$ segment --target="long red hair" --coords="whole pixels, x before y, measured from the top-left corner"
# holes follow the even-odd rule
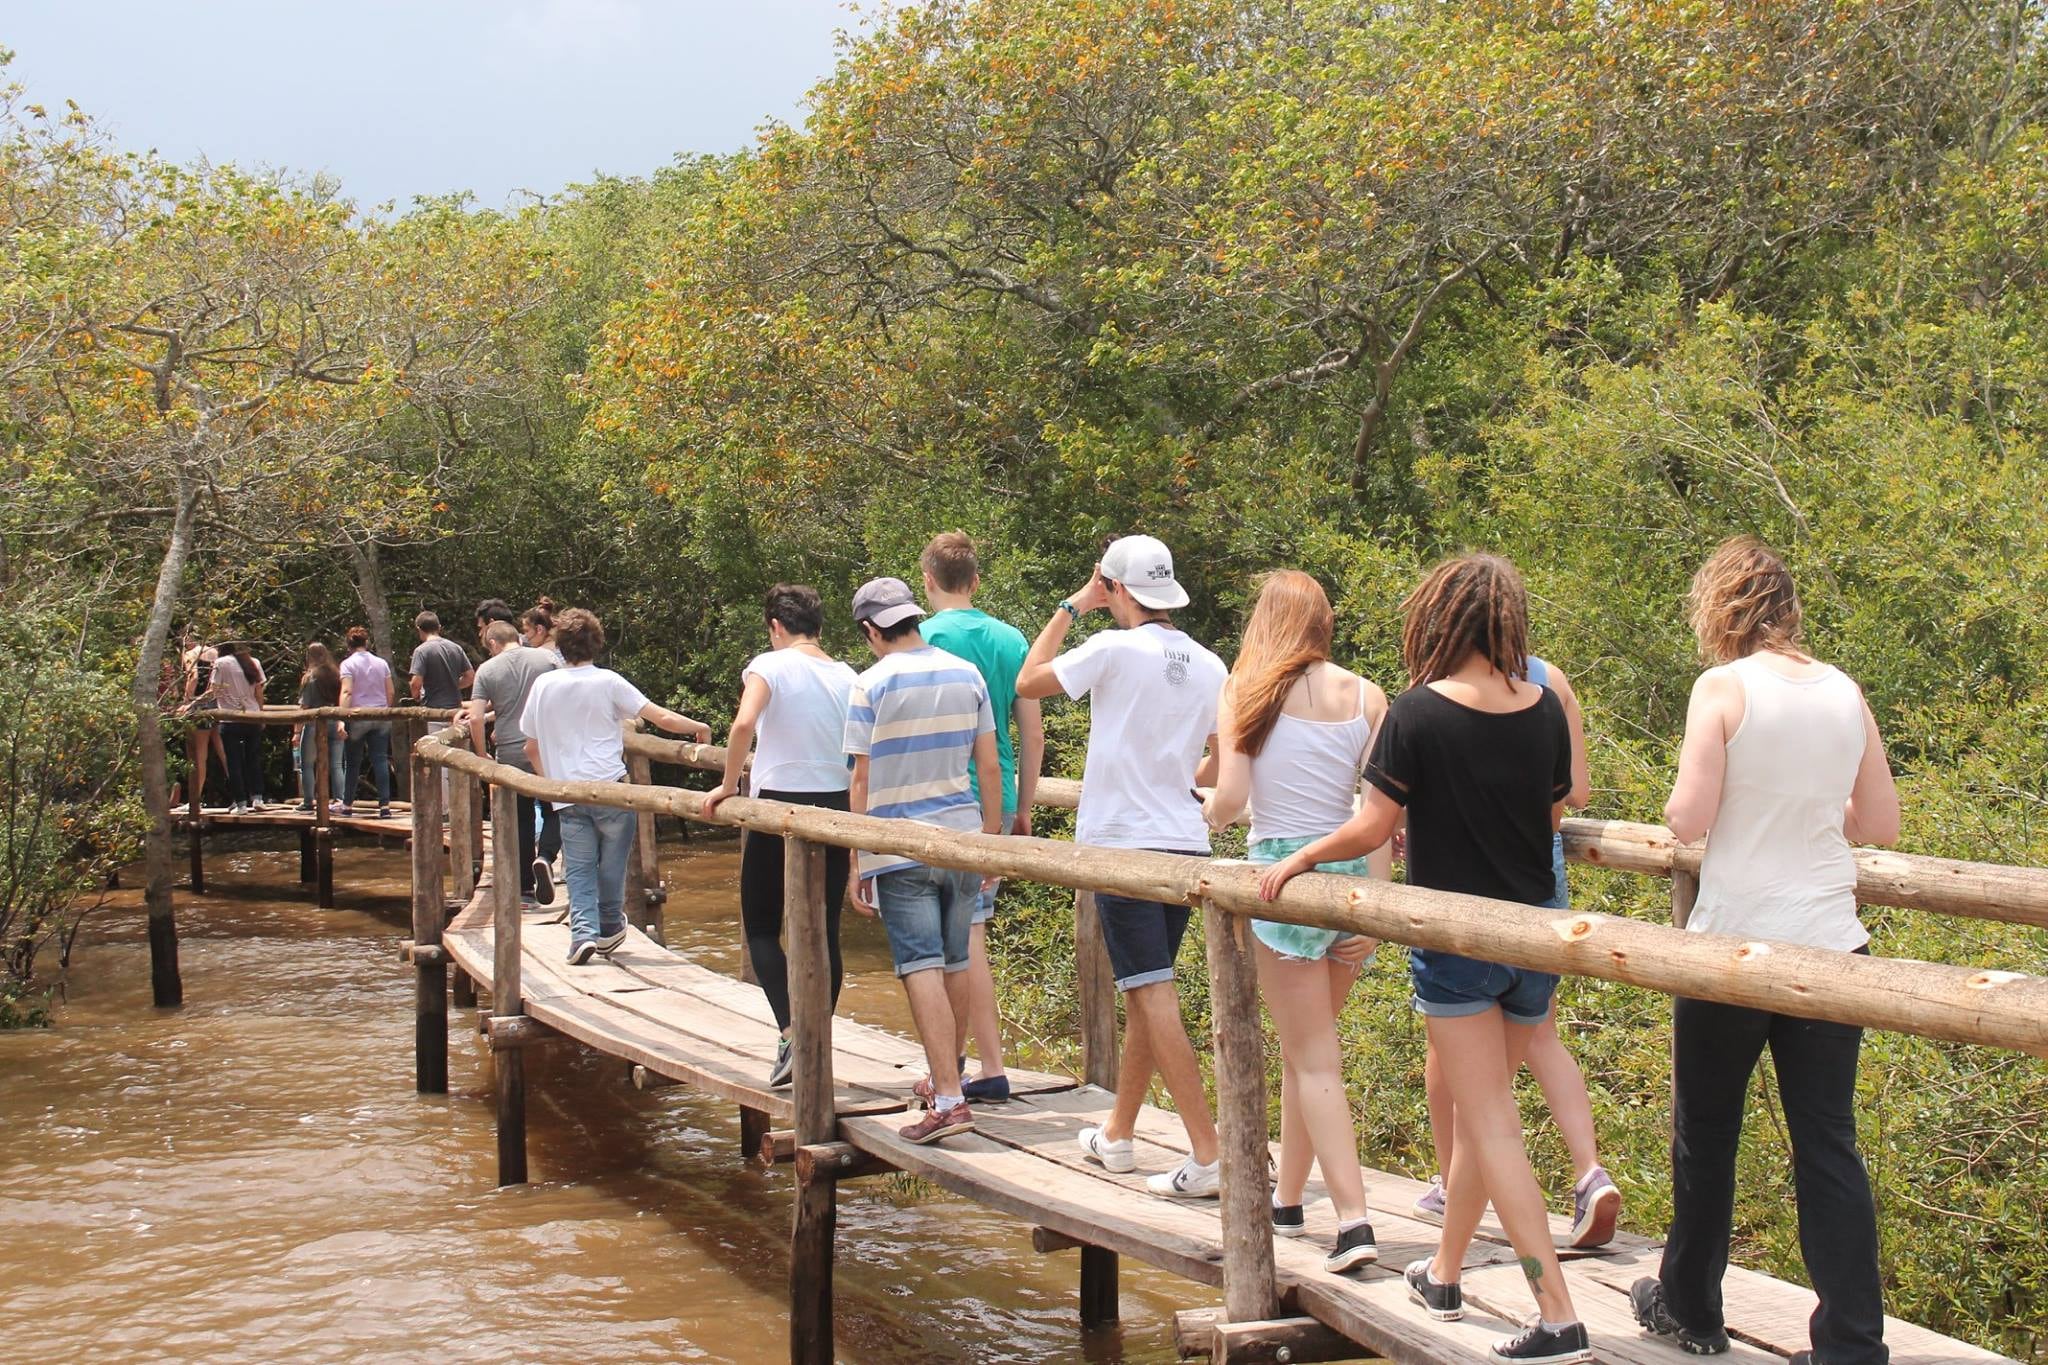
[[[1234,745],[1243,752],[1256,758],[1272,731],[1292,686],[1314,666],[1329,659],[1334,629],[1334,613],[1322,585],[1309,574],[1295,570],[1276,570],[1264,577],[1228,683],[1234,720]]]

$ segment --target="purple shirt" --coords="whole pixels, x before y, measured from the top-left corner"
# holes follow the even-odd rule
[[[366,649],[350,653],[339,666],[341,676],[351,689],[350,705],[357,707],[383,707],[391,705],[391,669],[383,659]]]

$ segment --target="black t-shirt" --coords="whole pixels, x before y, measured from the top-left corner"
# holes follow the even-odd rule
[[[1408,811],[1407,878],[1409,884],[1532,904],[1547,902],[1554,896],[1551,812],[1572,786],[1569,730],[1561,704],[1546,687],[1535,705],[1516,712],[1492,713],[1469,708],[1424,685],[1410,688],[1391,703],[1364,775],[1372,785]]]

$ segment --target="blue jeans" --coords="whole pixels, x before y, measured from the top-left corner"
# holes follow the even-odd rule
[[[317,759],[314,746],[313,725],[300,726],[301,735],[298,747],[298,765],[301,777],[300,789],[302,805],[311,806],[328,795],[337,800],[342,799],[345,777],[345,752],[337,747],[335,733],[340,727],[340,722],[329,722],[329,793],[317,795],[311,790],[317,774]]]
[[[366,757],[373,773],[380,808],[389,805],[391,792],[390,747],[390,721],[354,720],[347,723],[349,731],[346,748],[346,770],[341,791],[336,793],[338,799],[352,803],[358,790]]]
[[[637,816],[629,810],[587,805],[566,805],[559,809],[564,867],[570,902],[569,919],[572,943],[608,936],[624,928],[623,896],[627,864],[636,832]]]
[[[896,974],[900,977],[919,971],[940,968],[948,972],[964,971],[968,966],[971,920],[980,899],[981,874],[919,865],[883,873],[874,879],[875,904],[887,932]]]

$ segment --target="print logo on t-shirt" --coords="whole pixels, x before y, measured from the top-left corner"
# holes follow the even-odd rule
[[[1187,681],[1192,657],[1190,651],[1170,649],[1163,651],[1166,662],[1165,677],[1170,686],[1179,687]]]

